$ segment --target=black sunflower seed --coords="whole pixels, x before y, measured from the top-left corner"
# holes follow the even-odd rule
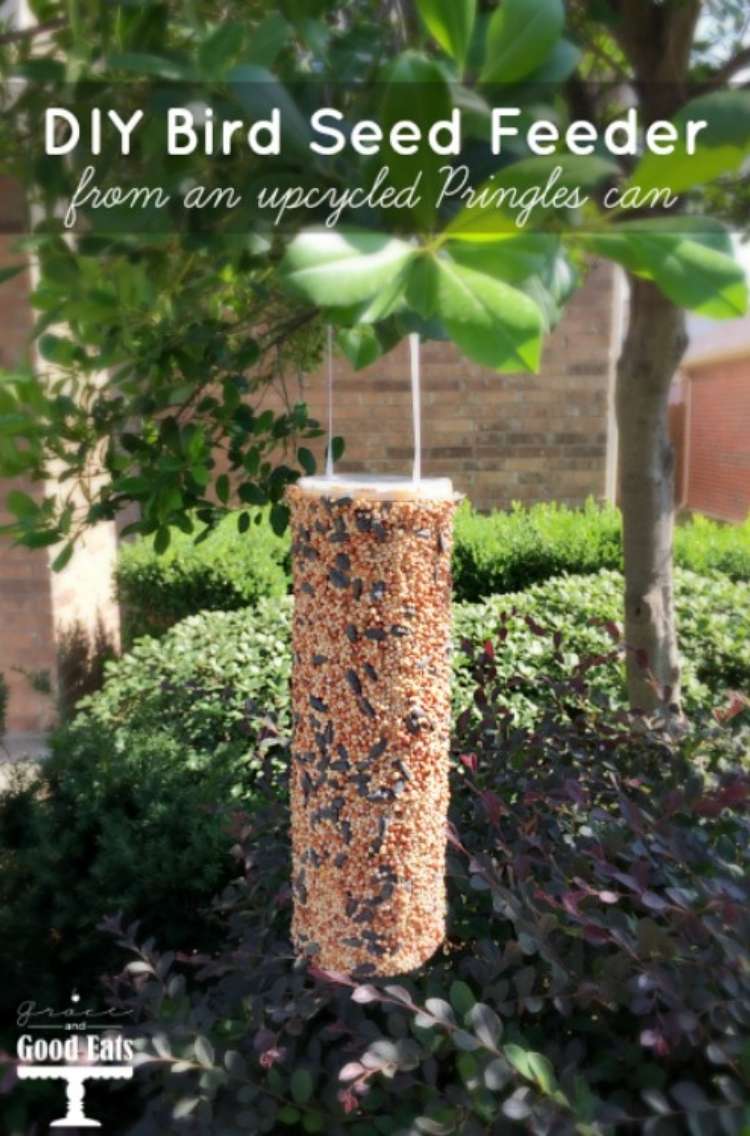
[[[384,525],[380,522],[374,522],[372,526],[372,531],[380,542],[384,541],[387,535],[387,531]]]
[[[352,837],[352,831],[350,822],[347,821],[343,821],[340,826],[340,833],[342,838],[346,844],[350,844]]]
[[[328,713],[328,706],[323,700],[314,695],[309,695],[309,702],[312,707],[322,713]]]
[[[328,662],[328,657],[322,654],[314,654],[312,657],[312,662],[314,666],[320,666]]]
[[[322,522],[316,519],[314,526],[315,530],[320,534],[324,534],[328,532],[328,526]]]
[[[358,697],[358,705],[362,713],[366,716],[372,719],[376,717],[375,709],[367,699],[363,697]]]
[[[360,532],[365,533],[370,532],[372,528],[372,518],[371,514],[358,512],[355,516],[355,522],[357,527]]]
[[[313,560],[317,560],[319,557],[317,550],[311,545],[305,545],[302,549],[302,554],[306,559]]]
[[[349,577],[337,569],[331,569],[329,572],[329,579],[336,587],[343,588],[348,588],[351,582]]]
[[[387,634],[383,628],[368,628],[365,632],[365,636],[369,639],[375,641],[382,641],[387,638]]]
[[[301,590],[307,594],[311,595],[315,595],[314,589],[310,583],[305,580],[301,586]]]
[[[349,556],[343,553],[338,553],[335,558],[336,567],[343,572],[348,572],[351,567],[351,562]]]
[[[347,506],[351,504],[353,500],[351,496],[344,496],[334,501],[333,504],[339,507],[343,507]]]
[[[415,531],[415,536],[421,539],[429,539],[431,535],[431,531],[425,528],[421,528]]]
[[[398,798],[402,795],[406,788],[404,780],[397,780],[392,787],[392,792],[395,798]]]
[[[411,775],[401,759],[396,759],[392,764],[394,768],[398,770],[406,781],[411,781]]]
[[[372,761],[380,758],[387,748],[387,739],[384,735],[376,744],[372,746],[368,753],[368,760]]]
[[[342,869],[348,860],[348,853],[341,853],[337,854],[334,860],[334,866],[338,869]]]
[[[328,537],[329,543],[344,543],[350,540],[349,534],[344,531],[336,530]]]
[[[386,585],[384,580],[378,580],[371,586],[371,595],[373,600],[379,601],[384,597],[386,590]]]
[[[356,628],[353,624],[349,624],[346,629],[346,635],[350,642],[355,643],[359,639],[358,633]]]
[[[353,583],[352,587],[353,593],[355,600],[359,600],[361,598],[363,590],[363,582],[360,578],[356,578]]]
[[[340,743],[336,746],[336,751],[343,760],[348,760],[349,756],[348,750],[344,744]]]
[[[345,914],[347,918],[351,918],[354,914],[358,906],[358,901],[350,897],[347,901],[345,905]]]
[[[402,625],[395,624],[391,626],[391,634],[396,637],[404,637],[409,634],[408,628]]]
[[[355,695],[359,696],[362,692],[362,687],[360,679],[354,670],[348,669],[345,676],[348,685]]]
[[[374,667],[369,663],[366,662],[363,669],[369,678],[374,681],[378,681],[378,674]]]

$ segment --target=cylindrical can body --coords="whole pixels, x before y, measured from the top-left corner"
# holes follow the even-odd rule
[[[425,962],[440,944],[445,934],[445,864],[451,677],[451,554],[454,499],[420,499],[417,488],[410,499],[380,500],[363,495],[327,496],[294,487],[288,492],[292,516],[295,607],[293,641],[293,751],[291,777],[294,911],[293,936],[297,949],[311,954],[324,969],[387,975],[401,974]]]

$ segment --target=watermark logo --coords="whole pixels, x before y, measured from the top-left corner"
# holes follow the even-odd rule
[[[22,1031],[17,1042],[17,1074],[20,1080],[45,1080],[58,1079],[66,1082],[67,1106],[66,1115],[52,1122],[51,1128],[100,1128],[101,1122],[86,1115],[85,1108],[86,1082],[93,1080],[125,1080],[133,1077],[134,1042],[123,1035],[124,1020],[132,1015],[132,1010],[88,1009],[81,1006],[81,995],[75,989],[70,996],[70,1006],[63,1010],[40,1006],[31,1000],[20,1003],[17,1010],[17,1028]]]

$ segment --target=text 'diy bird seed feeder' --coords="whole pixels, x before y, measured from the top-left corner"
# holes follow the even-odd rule
[[[428,960],[445,935],[445,865],[450,721],[451,645],[451,557],[453,516],[457,498],[448,479],[420,479],[417,453],[414,480],[331,475],[304,478],[288,491],[292,522],[294,568],[292,822],[294,915],[293,936],[297,948],[324,969],[385,975],[403,973]]]

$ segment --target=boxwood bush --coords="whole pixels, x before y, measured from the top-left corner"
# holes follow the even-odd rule
[[[454,560],[454,589],[457,599],[478,601],[492,594],[512,592],[557,575],[595,573],[601,568],[622,568],[621,517],[619,510],[609,505],[598,504],[590,499],[582,509],[573,509],[553,503],[541,503],[528,508],[516,505],[509,511],[481,515],[465,503],[457,512]],[[733,580],[750,581],[750,517],[741,525],[720,524],[698,514],[677,526],[675,537],[675,564],[703,574],[720,571]]]
[[[261,600],[257,608],[231,612],[206,612],[181,621],[160,642],[145,638],[121,659],[108,665],[104,689],[81,703],[70,733],[73,738],[83,729],[99,735],[115,753],[126,753],[134,734],[162,728],[166,724],[183,749],[184,762],[193,768],[226,753],[235,769],[257,769],[259,761],[256,742],[269,711],[276,712],[281,729],[288,727],[288,684],[291,666],[290,643],[291,599]],[[510,703],[519,720],[530,721],[548,694],[539,674],[567,673],[586,657],[612,652],[614,625],[620,617],[623,585],[620,574],[611,570],[587,577],[556,578],[522,592],[492,598],[481,604],[455,605],[455,641],[502,641],[501,664],[505,678],[514,680]],[[728,688],[750,689],[750,641],[746,633],[750,614],[750,586],[718,575],[709,578],[678,570],[676,596],[684,665],[685,708],[693,714],[720,699]],[[624,698],[622,666],[615,657],[596,674],[595,685],[622,705]],[[455,711],[460,712],[471,700],[470,680],[461,652],[455,655]],[[535,624],[559,633],[555,641],[534,634]],[[263,746],[273,746],[273,737],[265,735]]]
[[[282,800],[247,821],[241,850],[246,870],[215,902],[226,931],[220,951],[187,967],[112,920],[106,924],[124,950],[127,971],[110,985],[115,1004],[137,1010],[143,1116],[127,1131],[133,1136],[162,1134],[327,1133],[331,1136],[480,1136],[526,1131],[540,1136],[623,1131],[741,1136],[746,1130],[750,1064],[750,874],[750,783],[737,762],[745,741],[717,727],[692,729],[678,739],[652,732],[590,696],[578,674],[567,680],[539,677],[553,693],[533,732],[513,727],[496,661],[480,648],[466,657],[483,715],[478,723],[465,715],[456,726],[449,872],[448,942],[426,965],[406,976],[378,981],[367,967],[351,977],[319,970],[312,955],[296,962],[290,942],[288,813]]]
[[[116,573],[117,590],[124,607],[124,636],[127,645],[143,634],[158,636],[179,620],[203,610],[236,610],[255,603],[262,597],[283,595],[289,588],[289,538],[274,536],[263,512],[255,512],[255,523],[246,534],[238,533],[236,515],[229,515],[207,541],[196,545],[192,537],[176,532],[167,554],[157,556],[149,539],[123,546]],[[589,500],[581,510],[550,503],[525,508],[517,504],[508,512],[478,513],[466,502],[458,509],[453,564],[456,599],[476,603],[491,595],[518,591],[557,575],[595,573],[604,568],[621,569],[621,519],[618,509]],[[677,528],[675,543],[676,564],[706,575],[720,571],[735,580],[750,581],[750,519],[742,526],[722,525],[697,515]]]
[[[245,533],[238,530],[238,514],[227,515],[206,539],[197,544],[194,536],[174,530],[168,550],[160,555],[154,552],[152,539],[142,538],[122,546],[115,574],[116,591],[123,609],[123,640],[127,646],[142,635],[159,636],[175,623],[189,615],[202,610],[232,610],[254,604],[261,598],[282,595],[288,591],[290,544],[288,538],[278,536],[272,531],[265,511],[250,511],[252,522]]]

